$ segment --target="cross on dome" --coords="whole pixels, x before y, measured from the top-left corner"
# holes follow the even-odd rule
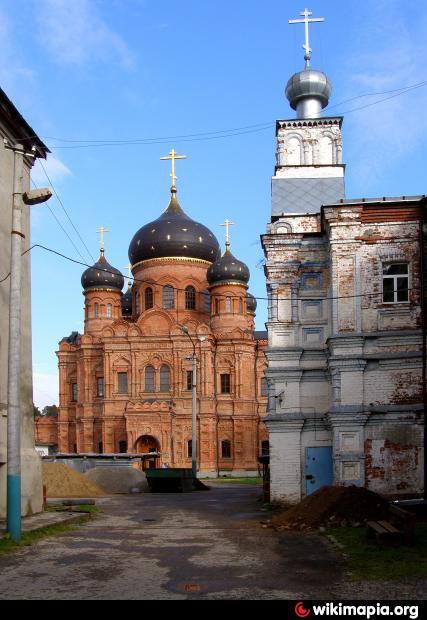
[[[104,254],[104,234],[110,231],[103,226],[101,226],[97,231],[100,235],[100,246],[101,254]]]
[[[171,151],[168,156],[163,156],[159,158],[162,160],[170,160],[171,162],[171,174],[170,174],[172,181],[172,187],[175,188],[175,182],[177,178],[175,174],[175,160],[180,159],[184,159],[188,157],[184,155],[178,155],[174,149],[172,147]]]
[[[304,19],[295,19],[289,20],[289,24],[295,24],[304,23],[305,27],[305,44],[302,46],[305,51],[304,59],[306,68],[310,67],[311,54],[312,50],[309,45],[309,23],[320,22],[326,21],[324,18],[309,18],[313,13],[306,8],[300,14]]]
[[[230,242],[229,227],[232,225],[234,225],[234,223],[227,219],[225,219],[224,223],[220,225],[223,226],[224,226],[226,230],[225,232],[226,244],[226,251],[228,251],[230,247]]]

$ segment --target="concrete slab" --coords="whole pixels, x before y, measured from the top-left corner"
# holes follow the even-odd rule
[[[71,524],[79,520],[83,517],[85,520],[91,517],[86,513],[71,511],[63,511],[59,512],[46,512],[23,518],[22,523],[22,532],[31,532],[45,528],[53,525],[62,524]],[[6,521],[0,521],[0,537],[6,533]]]

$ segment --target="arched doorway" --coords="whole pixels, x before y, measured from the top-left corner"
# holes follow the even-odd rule
[[[139,453],[156,453],[160,452],[160,444],[156,438],[150,435],[142,435],[136,442],[136,451]],[[154,457],[152,459],[148,458],[143,461],[143,469],[154,467],[158,467],[158,458]]]

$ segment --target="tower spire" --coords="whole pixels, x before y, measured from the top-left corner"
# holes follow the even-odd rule
[[[295,19],[289,20],[289,24],[295,24],[304,23],[305,29],[305,42],[302,47],[305,51],[304,60],[305,58],[305,67],[307,70],[310,66],[311,54],[312,50],[309,44],[309,23],[320,22],[326,21],[322,18],[311,18],[312,12],[306,8],[300,14],[304,19]]]

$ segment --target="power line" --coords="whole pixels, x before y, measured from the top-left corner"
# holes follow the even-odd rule
[[[222,130],[216,130],[185,134],[148,138],[114,139],[81,139],[63,138],[51,136],[42,136],[43,139],[66,143],[70,145],[54,145],[50,147],[53,149],[72,149],[100,147],[160,144],[176,140],[184,142],[190,142],[203,141],[226,138],[258,132],[275,127],[272,121]],[[328,107],[328,109],[333,109],[350,102],[361,98],[373,96],[389,95],[391,96],[351,109],[340,114],[349,114],[373,106],[377,105],[392,98],[400,96],[416,89],[421,88],[427,85],[427,80],[399,88],[360,94]],[[22,138],[21,141],[25,141],[32,140],[38,136],[35,135],[29,138]]]
[[[72,239],[51,207],[48,202],[45,202],[46,206],[56,221],[57,223],[71,243],[79,256],[83,260],[85,260],[78,248]],[[38,186],[32,180],[33,185],[36,187]]]
[[[39,163],[47,179],[53,190],[58,201],[67,217],[69,221],[79,238],[86,250],[91,259],[95,262],[95,260],[78,230],[77,229],[70,217],[52,182],[41,160],[39,158]],[[82,255],[79,253],[80,257]]]
[[[40,244],[34,244],[22,253],[22,256],[30,252],[35,248],[39,248],[56,255],[69,261],[89,268],[93,266],[72,258],[56,250]],[[304,296],[304,300],[315,301],[323,300],[329,301],[344,299],[349,299],[375,297],[383,294],[382,291],[377,293],[367,293],[352,295],[321,297],[309,298]],[[126,279],[131,280],[135,283],[162,286],[155,282],[130,276]],[[240,296],[228,294],[224,295],[213,294],[212,297],[236,298],[240,298]],[[293,301],[293,297],[278,297],[273,300],[276,301]],[[255,299],[261,301],[271,301],[270,297],[251,296]],[[414,291],[421,290],[422,287],[409,287],[403,290],[406,291]],[[101,268],[98,270],[115,275],[117,275],[117,273],[105,268]],[[185,292],[186,289],[182,289],[177,287],[173,287],[176,292]],[[0,283],[5,281],[10,275],[9,273]],[[199,294],[203,295],[205,293],[200,291]],[[398,292],[397,289],[392,292]]]

